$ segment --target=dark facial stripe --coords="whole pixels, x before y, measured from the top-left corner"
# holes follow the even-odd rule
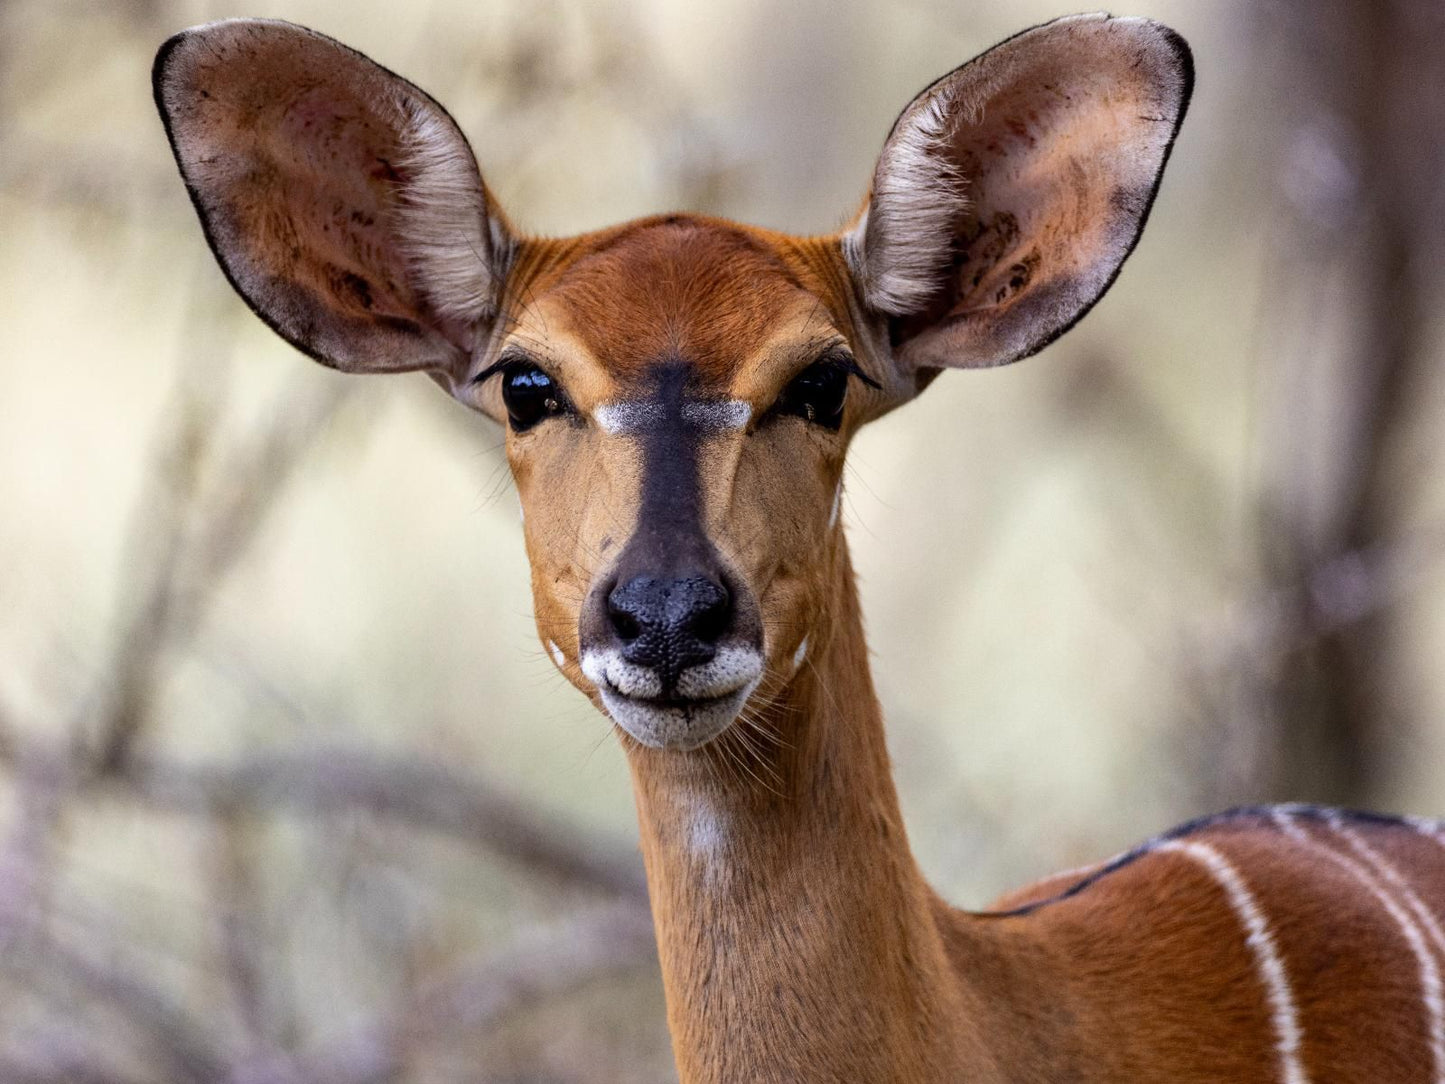
[[[676,559],[685,555],[695,560],[711,549],[703,535],[698,464],[698,430],[687,422],[684,413],[688,368],[678,361],[659,366],[654,372],[656,395],[645,407],[650,422],[639,433],[643,463],[638,525],[628,549],[641,542],[647,552],[638,554],[651,567],[640,570],[656,575],[684,570],[666,567]]]
[[[678,619],[678,613],[707,600],[705,608],[730,617],[732,610],[719,559],[704,530],[699,461],[699,446],[711,427],[715,405],[687,398],[690,368],[679,360],[656,366],[650,374],[654,395],[628,404],[625,417],[636,424],[629,430],[636,439],[642,464],[636,527],[618,559],[607,605],[631,616],[638,633],[626,646],[627,659],[656,669],[667,694],[684,667],[712,659],[715,649],[713,636],[698,637],[688,620]],[[656,608],[652,621],[640,621],[634,610]]]
[[[607,405],[593,412],[606,430],[636,438],[642,463],[637,525],[618,561],[617,579],[620,584],[638,575],[663,579],[691,575],[719,579],[720,562],[704,531],[698,456],[702,440],[710,434],[745,426],[751,412],[747,402],[697,399],[688,396],[691,367],[679,359],[657,364],[650,373],[652,396]]]

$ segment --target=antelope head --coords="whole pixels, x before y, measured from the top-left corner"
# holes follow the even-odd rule
[[[495,205],[458,125],[427,93],[333,40],[287,23],[247,20],[213,24],[175,36],[156,59],[155,92],[183,175],[216,255],[233,285],[267,323],[317,361],[350,372],[426,371],[455,398],[505,425],[507,453],[524,512],[538,632],[560,670],[639,744],[683,751],[707,745],[742,717],[767,712],[830,630],[849,567],[838,516],[845,451],[859,427],[917,395],[941,369],[1002,365],[1036,352],[1086,313],[1109,285],[1142,229],[1189,92],[1188,52],[1170,30],[1146,21],[1080,15],[1017,36],[928,86],[902,113],[886,140],[861,212],[840,234],[802,239],[693,214],[652,218],[561,241],[521,235]]]

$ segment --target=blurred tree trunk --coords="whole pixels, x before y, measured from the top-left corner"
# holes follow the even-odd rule
[[[1275,255],[1278,273],[1266,288],[1293,295],[1305,328],[1283,333],[1338,356],[1296,356],[1265,440],[1280,514],[1266,527],[1266,572],[1295,601],[1273,691],[1276,742],[1273,789],[1282,797],[1349,805],[1370,805],[1382,792],[1396,728],[1410,723],[1400,699],[1388,571],[1407,536],[1412,492],[1399,455],[1425,381],[1431,348],[1428,305],[1439,287],[1440,178],[1445,172],[1441,95],[1445,78],[1445,13],[1431,0],[1285,0],[1269,9],[1266,58],[1286,112],[1293,102],[1309,102],[1317,113],[1287,117],[1280,191],[1299,242]]]

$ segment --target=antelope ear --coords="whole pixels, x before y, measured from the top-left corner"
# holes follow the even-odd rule
[[[419,88],[330,38],[291,24],[268,20],[230,20],[183,31],[161,46],[153,70],[153,89],[175,157],[212,249],[231,283],[259,316],[295,346],[326,365],[349,371],[428,370],[459,375],[495,315],[512,245],[505,222],[494,207],[464,136],[447,112]]]
[[[1190,96],[1193,76],[1189,48],[1175,32],[1152,21],[1085,15],[1062,18],[1015,36],[933,83],[902,112],[884,146],[863,214],[843,238],[845,254],[866,306],[888,318],[895,357],[905,374],[946,367],[979,367],[1006,364],[1035,353],[1079,320],[1111,284],[1142,230]]]

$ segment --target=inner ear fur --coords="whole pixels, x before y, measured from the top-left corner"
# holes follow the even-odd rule
[[[286,339],[319,361],[342,370],[461,372],[493,317],[511,250],[510,233],[487,192],[466,139],[445,109],[414,85],[330,38],[288,23],[269,20],[231,20],[186,30],[164,43],[155,60],[152,86],[176,159],[211,246],[230,282],[258,314]]]
[[[1192,63],[1187,44],[1171,30],[1153,21],[1086,15],[1063,18],[1021,33],[943,77],[919,94],[899,116],[883,149],[863,214],[843,239],[844,251],[866,306],[888,318],[895,357],[905,371],[1000,365],[1034,354],[1080,319],[1111,284],[1143,229],[1192,89]]]

